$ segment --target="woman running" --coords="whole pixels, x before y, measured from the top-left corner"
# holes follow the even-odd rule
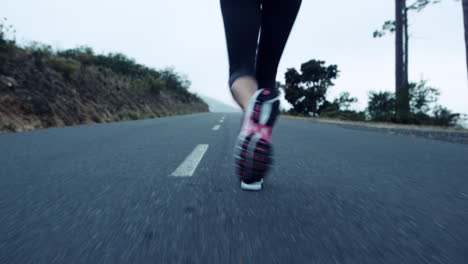
[[[221,6],[226,36],[230,70],[229,86],[234,99],[244,111],[243,123],[238,138],[235,149],[236,172],[241,179],[241,188],[247,190],[258,190],[262,188],[263,180],[272,162],[272,155],[271,136],[273,127],[279,113],[279,92],[276,86],[276,78],[278,66],[286,44],[301,5],[301,0],[221,0]]]

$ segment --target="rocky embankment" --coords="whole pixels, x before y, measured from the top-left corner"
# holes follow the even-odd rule
[[[110,122],[160,117],[172,115],[205,112],[209,111],[208,106],[198,97],[183,89],[171,89],[170,85],[162,80],[156,80],[152,76],[143,78],[122,74],[100,65],[90,63],[86,64],[78,60],[52,55],[45,55],[12,46],[0,49],[0,133],[5,132],[25,131],[51,127],[59,127],[93,123]]]

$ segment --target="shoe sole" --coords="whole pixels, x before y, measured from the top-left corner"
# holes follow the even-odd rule
[[[263,185],[263,179],[258,183],[248,184],[243,181],[241,181],[241,189],[251,191],[258,191],[262,189]]]

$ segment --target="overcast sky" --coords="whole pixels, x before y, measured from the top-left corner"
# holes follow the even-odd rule
[[[141,0],[127,1],[117,0],[81,1],[53,0],[2,0],[1,17],[5,17],[17,30],[16,39],[21,42],[39,41],[61,49],[73,48],[79,45],[87,45],[100,53],[121,52],[141,63],[157,69],[173,66],[177,72],[185,73],[192,82],[191,91],[218,99],[229,104],[234,104],[227,89],[228,68],[227,53],[219,0],[196,1],[180,0]],[[394,18],[394,0],[362,0],[358,1],[340,0],[304,0],[303,4],[280,65],[278,81],[284,82],[284,72],[291,67],[299,68],[302,63],[312,59],[320,59],[332,64],[337,64],[341,72],[335,86],[329,91],[328,98],[332,99],[344,90],[359,98],[358,110],[366,106],[368,92],[382,90],[394,91],[394,36],[388,36],[381,39],[372,39],[372,33],[386,20]],[[417,81],[422,78],[427,79],[430,85],[439,88],[442,93],[440,103],[457,112],[468,113],[468,92],[461,3],[451,0],[443,0],[443,3],[428,8],[420,13],[411,15],[410,66],[410,80]]]

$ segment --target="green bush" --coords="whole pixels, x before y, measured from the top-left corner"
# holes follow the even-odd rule
[[[139,118],[139,113],[136,111],[128,111],[128,117],[132,120],[138,120]]]
[[[151,92],[156,95],[159,95],[162,89],[164,89],[165,85],[165,82],[162,80],[152,78],[148,78],[148,84]]]
[[[109,68],[116,73],[130,76],[131,77],[140,77],[145,74],[143,74],[145,67],[136,63],[134,59],[131,59],[120,53],[111,53],[107,55],[99,55],[95,57],[94,64],[98,66]]]
[[[377,92],[371,91],[369,94],[369,98],[367,110],[371,120],[374,121],[395,122],[395,95],[392,93],[387,91],[383,92]]]
[[[6,18],[2,18],[1,20],[0,18],[0,52],[5,52],[11,50],[11,48],[15,46],[16,42],[14,39],[15,37],[16,30],[14,29],[12,25],[8,25],[7,23],[7,19]]]
[[[411,82],[408,86],[409,93],[410,109],[410,113],[427,113],[431,110],[431,106],[436,103],[440,95],[440,91],[436,88],[427,85],[427,80],[422,80],[418,83]]]
[[[103,121],[97,114],[93,114],[91,118],[94,122],[99,123],[101,123]]]
[[[117,120],[119,121],[124,120],[125,116],[124,112],[119,112],[117,115]]]
[[[50,57],[54,55],[54,53],[53,49],[51,45],[44,44],[39,42],[34,41],[32,42],[31,42],[24,47],[25,49],[26,50],[31,52],[33,56],[37,56],[42,58],[46,58]]]
[[[73,60],[66,59],[58,57],[49,57],[46,62],[48,66],[60,73],[67,79],[69,80],[73,78],[79,70],[80,66],[81,65],[77,62]]]
[[[64,57],[62,58],[72,59],[80,62],[83,66],[88,66],[97,64],[96,63],[96,57],[92,48],[85,46],[81,46],[74,49],[70,49],[61,51],[57,51],[57,56]]]
[[[16,125],[13,123],[8,123],[4,125],[4,128],[8,130],[9,131],[15,132],[16,130]]]
[[[416,113],[401,113],[398,115],[394,115],[391,122],[399,123],[404,124],[426,125],[431,125],[432,123],[432,117],[424,113],[420,112]]]
[[[434,125],[443,126],[454,126],[461,117],[460,113],[455,113],[451,112],[448,108],[441,106],[436,106],[433,111],[434,116],[433,119],[433,123]]]
[[[339,97],[334,100],[332,104],[336,104],[340,110],[344,110],[347,111],[350,109],[351,105],[352,104],[358,102],[358,99],[354,97],[351,97],[349,92],[342,92]]]
[[[44,60],[45,60],[53,56],[54,54],[52,47],[50,45],[46,45],[38,42],[31,42],[24,47],[25,50],[29,51],[33,59],[34,63],[39,70],[43,70],[44,68]]]
[[[321,115],[325,112],[335,112],[340,111],[340,107],[339,103],[336,102],[336,100],[333,102],[331,102],[327,100],[325,100],[325,102],[320,106],[318,110],[318,114]]]
[[[149,92],[155,95],[159,95],[161,91],[161,90],[165,88],[165,82],[161,80],[155,78],[151,76],[147,76],[144,78],[139,78],[132,81],[132,86],[137,89],[142,90],[146,92]]]
[[[185,77],[173,71],[175,70],[168,68],[160,72],[160,75],[158,79],[160,79],[164,81],[168,90],[175,90],[181,92],[188,90],[191,84],[189,80]]]

